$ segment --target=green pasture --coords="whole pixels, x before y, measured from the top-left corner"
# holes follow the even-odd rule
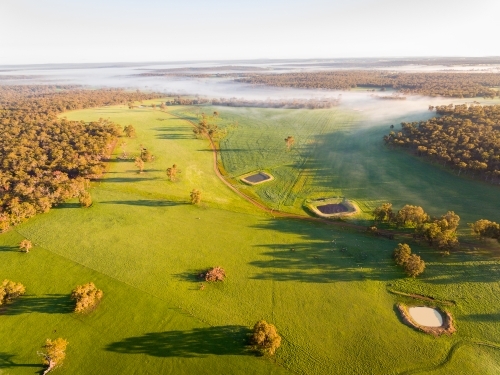
[[[207,141],[193,138],[191,124],[166,113],[144,108],[131,110],[120,106],[69,112],[66,117],[88,121],[102,117],[137,128],[137,138],[125,140],[128,154],[136,156],[141,144],[151,150],[156,160],[146,164],[146,172],[139,175],[132,161],[117,161],[122,149],[117,146],[105,178],[92,186],[93,207],[82,209],[73,200],[33,219],[0,236],[0,277],[24,283],[28,294],[0,311],[0,374],[36,374],[42,369],[36,352],[47,338],[65,337],[69,342],[65,364],[53,374],[328,374],[497,374],[500,370],[500,350],[483,344],[498,345],[500,334],[498,322],[500,262],[491,256],[457,253],[443,259],[433,250],[412,244],[412,248],[427,261],[427,270],[418,280],[408,280],[389,257],[397,241],[375,238],[322,224],[274,218],[261,213],[233,193],[215,177]],[[449,308],[457,322],[458,332],[452,337],[433,338],[403,325],[394,311],[396,302],[423,304],[388,292],[388,288],[457,302]],[[284,339],[274,359],[259,358],[247,350],[244,342],[252,324],[263,318],[275,324]],[[91,281],[104,291],[104,299],[94,312],[83,316],[72,313],[69,295],[75,285]],[[202,291],[196,273],[219,264],[229,274],[224,284],[209,284]],[[187,204],[190,189],[202,189],[204,202],[198,207]],[[164,170],[175,162],[182,171],[177,182],[168,182]],[[29,255],[16,251],[17,244],[25,237],[36,243]],[[231,118],[221,109],[221,124]],[[353,123],[355,116],[337,113]],[[240,119],[237,132],[245,126]],[[297,135],[297,149],[302,142]]]
[[[394,118],[392,122],[372,121],[361,113],[337,108],[326,110],[301,110],[216,107],[222,119],[216,120],[230,129],[227,136],[220,142],[222,166],[236,186],[245,191],[249,191],[271,207],[289,212],[302,213],[305,200],[329,197],[343,196],[356,202],[362,211],[354,220],[369,219],[374,208],[385,202],[391,202],[397,210],[406,204],[420,205],[432,215],[441,215],[452,209],[460,216],[463,228],[470,222],[483,218],[500,222],[500,188],[491,184],[456,176],[455,172],[427,162],[403,151],[386,147],[381,139],[392,130],[388,127],[394,123],[397,131],[400,121],[415,121],[430,116],[428,111],[408,119]],[[267,170],[274,176],[274,180],[249,188],[235,178],[252,170]],[[196,122],[196,112],[213,113],[214,107],[201,109],[181,110],[174,112],[181,116],[191,117]],[[289,152],[283,140],[289,135],[295,136],[295,143]]]

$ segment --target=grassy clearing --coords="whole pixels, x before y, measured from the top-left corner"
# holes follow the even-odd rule
[[[36,351],[47,337],[66,337],[70,343],[66,363],[56,372],[63,374],[123,373],[146,374],[230,373],[235,374],[400,374],[423,370],[437,374],[493,374],[500,362],[500,350],[470,344],[471,340],[496,341],[500,335],[496,317],[500,287],[497,278],[500,263],[480,256],[457,254],[442,258],[429,249],[411,246],[429,264],[421,280],[407,280],[389,258],[396,242],[361,235],[323,225],[290,220],[276,220],[259,213],[220,183],[211,172],[212,160],[206,141],[193,139],[190,125],[158,111],[110,107],[69,113],[68,117],[87,120],[105,116],[124,125],[132,123],[137,130],[137,139],[128,141],[130,154],[141,143],[157,156],[144,175],[137,174],[132,162],[112,162],[106,178],[92,187],[93,207],[81,210],[75,202],[69,202],[0,236],[0,276],[25,283],[28,294],[0,313],[0,374],[21,374],[38,371]],[[394,309],[395,302],[408,302],[408,297],[387,293],[388,283],[392,289],[458,301],[450,310],[456,318],[459,332],[455,336],[434,339],[401,324]],[[274,323],[284,338],[274,362],[244,352],[244,339],[248,329],[260,318]],[[104,298],[98,309],[86,317],[70,314],[69,294],[75,285],[90,281],[104,291]],[[228,276],[224,283],[207,285],[203,291],[199,289],[198,271],[217,265],[224,267]],[[200,208],[185,203],[193,187],[202,188],[206,201]],[[164,169],[174,163],[183,171],[177,183],[167,182]],[[37,244],[28,255],[14,250],[24,237]]]

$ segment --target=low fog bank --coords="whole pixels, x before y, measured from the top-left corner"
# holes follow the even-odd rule
[[[56,69],[44,67],[16,69],[0,69],[0,84],[74,84],[90,86],[94,88],[111,87],[161,92],[166,94],[187,95],[198,95],[211,98],[236,98],[244,100],[266,101],[299,99],[304,100],[314,99],[336,100],[340,98],[339,107],[355,111],[362,115],[367,120],[362,122],[364,126],[429,118],[435,113],[428,110],[429,104],[433,106],[464,103],[476,101],[486,104],[499,102],[493,100],[428,97],[412,95],[403,100],[378,99],[373,92],[360,90],[342,91],[286,88],[272,87],[235,82],[233,78],[212,76],[200,78],[177,76],[142,76],[137,73],[159,70],[184,69],[217,71],[217,67],[224,69],[259,69],[280,66],[290,68],[290,61],[284,64],[275,62],[246,64],[240,63],[232,68],[230,64],[221,65],[210,63],[132,64],[118,65],[108,64],[85,66],[74,66]]]

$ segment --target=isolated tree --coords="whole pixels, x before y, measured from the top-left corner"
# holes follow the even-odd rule
[[[373,212],[374,217],[375,221],[384,222],[388,222],[392,220],[393,218],[392,204],[390,203],[385,203],[380,206],[376,208]]]
[[[150,162],[153,158],[153,156],[151,152],[147,149],[146,148],[142,148],[141,151],[141,156],[140,154],[141,159],[145,162]]]
[[[419,275],[424,272],[425,267],[425,263],[419,256],[415,254],[411,254],[407,260],[404,264],[403,267],[408,276],[413,277],[415,277]]]
[[[160,105],[160,110],[163,111],[165,110],[166,106],[164,102],[163,101]]]
[[[77,286],[72,292],[71,297],[76,303],[74,311],[77,312],[86,312],[96,307],[100,301],[103,295],[102,290],[97,289],[93,282],[91,282],[86,284]]]
[[[253,332],[251,338],[251,345],[263,355],[274,355],[275,352],[279,347],[281,343],[281,338],[277,331],[276,327],[272,324],[268,323],[264,320],[260,320],[254,325]]]
[[[27,239],[25,239],[20,242],[19,247],[22,252],[29,253],[31,248],[33,247],[33,245],[31,241]]]
[[[197,190],[198,189],[193,189],[190,194],[190,200],[192,204],[199,204],[201,201],[201,191]]]
[[[145,164],[142,158],[137,156],[134,163],[137,168],[139,168],[139,173],[143,173],[144,168],[144,164]]]
[[[214,267],[210,269],[203,274],[202,274],[205,281],[213,282],[218,281],[224,281],[226,275],[225,271],[222,267],[218,266],[219,267]]]
[[[407,261],[411,255],[411,249],[409,245],[400,243],[395,249],[393,253],[393,257],[395,261],[399,266],[403,266]]]
[[[43,364],[49,367],[42,373],[45,375],[55,368],[62,365],[66,355],[65,351],[69,342],[62,338],[58,338],[54,340],[47,339],[45,345],[43,346],[44,350],[43,352],[38,352],[39,355],[43,357]]]
[[[134,127],[131,124],[124,127],[123,131],[127,137],[131,138],[136,136],[136,132]]]
[[[216,118],[220,117],[219,116],[219,115],[218,111],[214,111],[213,113],[213,117]]]
[[[25,287],[21,283],[17,283],[10,280],[5,279],[0,286],[0,306],[24,294],[25,294]]]
[[[87,208],[91,206],[92,204],[92,198],[89,192],[84,190],[84,191],[81,192],[78,198],[79,200],[80,205],[85,208]]]
[[[285,138],[285,143],[288,150],[290,149],[295,142],[295,140],[293,136],[287,136],[289,137]]]
[[[178,169],[176,164],[173,164],[172,167],[168,168],[167,168],[166,172],[168,177],[170,181],[175,181],[176,177],[178,172],[180,172]]]
[[[122,153],[121,158],[123,159],[127,159],[128,157],[128,155],[126,151],[126,147],[127,143],[125,142],[121,142],[120,145],[122,149]]]
[[[156,104],[152,103],[154,104],[151,104],[152,109],[155,110],[156,108]]]

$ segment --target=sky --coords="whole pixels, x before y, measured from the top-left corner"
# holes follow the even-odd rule
[[[257,59],[293,59],[361,57],[460,56],[500,56],[499,34],[500,0],[251,0],[120,0],[0,0],[0,65],[20,64],[168,61],[240,60]]]

